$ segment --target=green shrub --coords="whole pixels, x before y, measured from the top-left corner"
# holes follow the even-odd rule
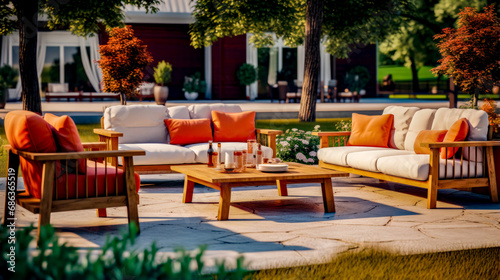
[[[156,83],[162,86],[170,82],[171,78],[172,66],[170,63],[166,62],[164,60],[160,62],[159,61],[158,65],[154,69],[154,78]]]
[[[157,256],[158,250],[154,242],[150,247],[140,251],[131,250],[130,248],[134,243],[137,230],[135,226],[131,225],[130,231],[119,237],[108,237],[102,249],[88,252],[85,257],[81,257],[76,248],[61,242],[55,234],[54,229],[50,226],[41,227],[41,235],[38,248],[30,249],[29,244],[35,239],[31,233],[34,228],[33,226],[17,230],[15,234],[15,244],[9,244],[9,237],[11,233],[8,227],[0,226],[0,246],[2,250],[2,254],[0,263],[1,279],[76,279],[80,280],[89,279],[243,279],[248,272],[244,269],[242,256],[237,259],[237,268],[233,271],[227,271],[224,261],[218,262],[216,274],[203,274],[204,264],[202,258],[207,246],[201,246],[194,256],[189,252],[182,249],[176,250],[177,257],[160,260]],[[15,246],[15,273],[8,270],[11,266],[8,262],[11,257],[10,252],[11,246]]]
[[[257,73],[255,68],[254,66],[250,64],[245,63],[237,70],[236,74],[237,78],[241,85],[243,85],[247,86],[251,84],[256,81],[257,77]]]
[[[201,80],[201,74],[200,72],[196,72],[195,74],[190,77],[186,77],[183,86],[183,91],[191,93],[193,92],[200,93],[204,93],[206,90],[206,82]]]
[[[295,162],[307,164],[309,165],[318,164],[317,152],[319,148],[319,137],[313,136],[311,131],[300,130],[296,128],[287,129],[284,134],[278,136],[276,140],[276,151],[277,157],[286,162]],[[313,131],[319,131],[320,126],[316,125]]]

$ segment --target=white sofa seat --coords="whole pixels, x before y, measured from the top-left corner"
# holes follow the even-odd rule
[[[388,148],[369,147],[361,146],[345,146],[341,147],[332,147],[319,149],[317,155],[319,160],[326,163],[343,166],[349,166],[347,162],[347,156],[351,153],[362,152],[387,150]]]
[[[415,154],[411,155],[402,155],[383,157],[378,159],[377,164],[377,169],[384,174],[422,181],[426,181],[429,178],[430,158],[429,154]],[[447,165],[447,174],[446,178],[451,179],[453,178],[453,160],[449,158]],[[440,170],[439,179],[445,179],[445,159],[440,159]],[[455,164],[455,178],[460,178],[460,159],[456,159]],[[469,166],[469,162],[464,160],[462,168],[464,177],[467,177]],[[481,163],[477,163],[477,176],[483,176],[483,168]],[[475,176],[475,162],[470,162],[471,176]]]
[[[208,161],[207,153],[208,147],[208,143],[200,143],[198,144],[186,145],[185,148],[187,148],[194,152],[195,156],[195,162],[202,163],[207,163]],[[222,154],[228,152],[232,152],[236,150],[247,150],[247,143],[243,142],[221,142],[221,150]],[[272,158],[273,151],[270,147],[262,146],[261,148],[263,152],[263,156],[268,158]],[[217,151],[217,143],[214,143],[213,147],[214,151]]]
[[[176,145],[165,144],[157,143],[136,143],[132,144],[119,144],[119,150],[143,150],[147,152],[145,156],[134,157],[134,165],[154,165],[175,164],[196,163],[195,154],[192,150],[182,146]],[[119,164],[121,164],[121,158],[119,158]]]
[[[402,155],[413,155],[414,153],[409,151],[387,148],[380,150],[367,151],[359,152],[355,152],[347,154],[347,159],[346,161],[348,166],[359,169],[375,172],[380,172],[377,168],[377,163],[380,158],[391,156]]]

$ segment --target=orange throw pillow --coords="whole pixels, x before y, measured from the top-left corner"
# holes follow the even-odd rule
[[[170,136],[170,144],[183,145],[208,142],[208,141],[213,140],[212,135],[211,123],[209,119],[165,119],[164,121],[168,129]]]
[[[421,146],[421,143],[439,142],[443,142],[443,140],[447,132],[447,130],[422,130],[417,136],[414,143],[414,150],[416,154],[430,154],[430,148],[424,147]]]
[[[73,120],[69,116],[65,115],[59,117],[49,113],[44,114],[44,120],[54,127],[54,136],[59,152],[83,152],[84,150],[83,146],[81,142],[77,128]],[[86,170],[85,159],[78,159],[78,171],[83,174]],[[73,163],[68,163],[70,167],[74,167],[76,165],[73,160]]]
[[[443,141],[444,142],[449,142],[464,141],[466,138],[468,134],[469,130],[469,124],[467,119],[466,118],[462,118],[458,120],[450,127]],[[458,148],[447,148],[445,149],[441,149],[441,158],[443,159],[447,159],[453,157],[453,156],[458,150]]]
[[[219,142],[245,142],[251,139],[255,139],[255,112],[251,111],[247,112],[233,113],[226,113],[218,111],[212,111],[212,117],[214,128],[214,141]]]
[[[370,116],[353,113],[352,116],[352,124],[351,135],[347,144],[349,146],[361,146],[384,147],[388,147],[388,145],[394,120],[394,115],[390,114],[386,114],[378,116]]]

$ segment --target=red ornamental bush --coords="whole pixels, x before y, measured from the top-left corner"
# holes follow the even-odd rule
[[[500,22],[492,5],[484,8],[482,13],[471,7],[467,7],[459,13],[459,18],[457,22],[458,28],[447,28],[443,29],[443,33],[435,35],[435,40],[438,40],[438,48],[443,58],[438,61],[442,64],[431,70],[436,74],[444,74],[454,78],[455,83],[465,91],[471,94],[475,94],[476,89],[482,92],[488,92],[493,82],[499,79],[500,75]]]
[[[102,70],[104,86],[103,84],[103,91],[108,92],[115,92],[124,94],[129,97],[135,95],[135,90],[142,81],[144,68],[154,60],[151,55],[147,50],[147,46],[140,40],[134,36],[134,32],[130,25],[122,28],[114,28],[109,32],[110,38],[106,45],[100,45],[100,52],[101,57],[99,64]]]

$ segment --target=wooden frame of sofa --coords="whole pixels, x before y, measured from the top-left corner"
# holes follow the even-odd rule
[[[97,217],[106,217],[106,208],[110,207],[127,206],[128,222],[136,225],[138,231],[140,231],[137,205],[139,202],[139,196],[136,191],[136,187],[134,173],[133,156],[145,155],[145,151],[110,151],[104,150],[107,144],[100,142],[92,142],[90,143],[83,143],[84,148],[91,151],[64,153],[36,153],[16,150],[6,144],[5,148],[8,152],[8,167],[7,172],[13,174],[13,183],[11,186],[8,175],[8,182],[6,188],[6,193],[3,223],[5,225],[12,221],[15,216],[15,209],[10,212],[9,205],[9,192],[14,192],[16,204],[35,214],[39,214],[39,223],[37,236],[39,239],[40,233],[40,226],[50,224],[50,216],[52,212],[91,209],[97,209]],[[86,197],[70,199],[66,198],[53,198],[53,194],[55,190],[56,162],[61,160],[80,159],[95,159],[95,165],[101,159],[111,158],[123,157],[124,183],[125,195],[113,195],[107,193],[107,179],[105,182],[106,196],[88,197],[88,185],[85,186]],[[35,161],[39,161],[43,163],[41,194],[41,199],[30,196],[25,192],[17,190],[17,186],[20,157]],[[66,185],[66,197],[68,193],[68,185]],[[103,166],[107,166],[106,160],[103,164]],[[74,171],[78,176],[78,170]],[[69,176],[67,170],[65,176]]]
[[[256,136],[257,142],[269,147],[273,150],[273,157],[276,157],[276,136],[281,134],[284,132],[280,130],[262,129],[256,129]],[[99,141],[106,143],[107,150],[118,150],[118,138],[123,136],[123,133],[110,130],[102,129],[94,129],[94,133],[96,133],[99,137]],[[142,174],[154,174],[175,173],[175,171],[172,171],[170,167],[173,165],[180,165],[178,164],[166,164],[162,165],[135,165],[135,172]],[[110,163],[114,166],[118,165],[116,159],[112,159]],[[101,118],[101,127],[103,123]]]
[[[423,147],[430,148],[430,167],[428,180],[421,181],[353,168],[331,164],[320,161],[319,166],[324,168],[351,173],[378,179],[424,188],[428,189],[427,200],[427,208],[432,209],[436,208],[437,198],[437,193],[439,189],[462,189],[467,190],[478,187],[489,187],[492,202],[498,203],[499,201],[493,153],[493,147],[500,146],[500,141],[462,141],[458,142],[445,143],[441,142],[437,143],[422,143]],[[447,169],[445,169],[445,179],[439,179],[440,157],[440,148],[447,148],[453,147],[464,149],[473,147],[476,151],[476,155],[479,147],[483,147],[485,154],[483,158],[483,173],[487,176],[479,177],[470,177],[470,174],[464,178],[464,174],[460,173],[460,178],[455,178],[455,166],[453,166],[452,178],[447,178]],[[313,135],[320,136],[320,148],[330,147],[330,138],[332,138],[333,145],[341,146],[346,144],[351,132],[313,132]],[[461,165],[463,162],[463,152],[461,152]],[[453,162],[455,162],[455,156],[453,156]],[[475,162],[476,167],[476,171],[478,162]]]

